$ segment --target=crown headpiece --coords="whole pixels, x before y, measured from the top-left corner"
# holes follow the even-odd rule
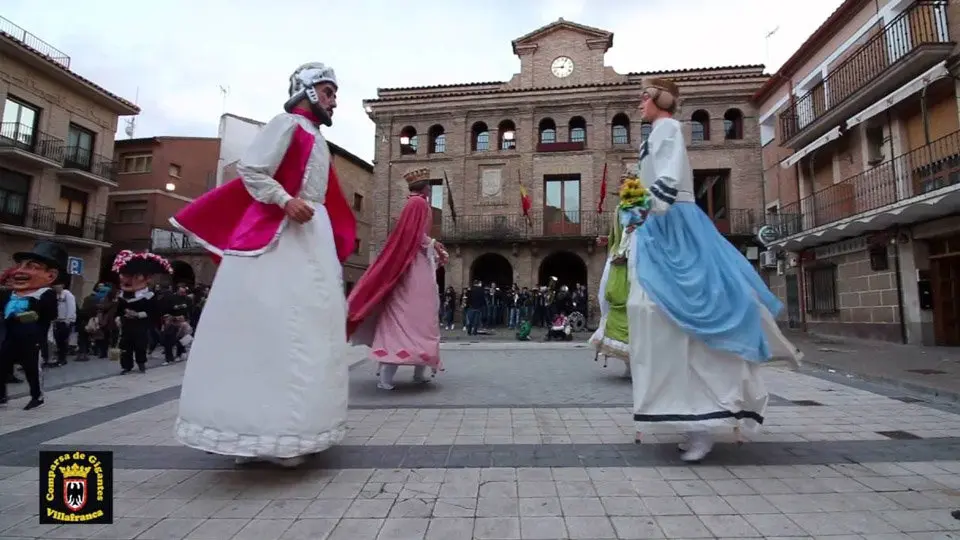
[[[164,258],[153,253],[147,252],[134,253],[132,250],[122,250],[115,257],[111,270],[115,272],[119,273],[129,265],[133,264],[137,266],[139,270],[144,270],[144,274],[151,273],[159,273],[164,272],[172,274],[173,270],[171,264]]]
[[[412,170],[403,175],[404,180],[409,184],[429,179],[430,175],[430,170],[427,168],[420,168],[418,169]]]
[[[87,478],[93,467],[84,466],[74,463],[68,467],[58,467],[64,478]]]

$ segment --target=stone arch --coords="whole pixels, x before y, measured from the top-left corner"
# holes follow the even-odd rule
[[[585,262],[578,254],[568,251],[556,251],[544,257],[539,266],[538,273],[538,285],[549,285],[551,276],[557,277],[557,287],[567,285],[571,290],[578,284],[588,286],[588,270]]]
[[[470,269],[470,284],[472,285],[476,280],[480,280],[486,286],[493,282],[501,289],[506,289],[513,285],[513,267],[507,258],[497,253],[489,252],[476,258],[473,262]]]
[[[192,266],[187,262],[179,260],[171,260],[170,263],[173,270],[171,282],[174,286],[181,284],[184,284],[190,287],[194,286],[196,282],[196,275]]]

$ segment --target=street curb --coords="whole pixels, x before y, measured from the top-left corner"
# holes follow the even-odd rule
[[[832,370],[838,374],[850,375],[865,381],[874,383],[883,384],[925,396],[934,399],[947,401],[955,403],[960,403],[960,392],[956,392],[934,388],[910,382],[898,380],[888,377],[852,372],[845,370],[821,361],[815,361],[804,358],[801,362],[801,366],[806,365],[814,366],[824,370]]]

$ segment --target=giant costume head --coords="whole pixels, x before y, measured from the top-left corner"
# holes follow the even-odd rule
[[[677,112],[680,96],[679,89],[674,82],[666,79],[656,78],[648,78],[643,81],[644,88],[643,92],[644,98],[641,102],[643,121],[653,121],[657,116],[658,111],[663,111],[673,115]],[[652,103],[656,108],[649,107],[647,103]]]
[[[58,244],[47,241],[41,241],[36,243],[31,251],[14,253],[13,258],[16,264],[10,277],[9,284],[13,291],[22,296],[30,294],[42,288],[52,286],[66,269],[68,256],[64,248]]]
[[[123,250],[116,255],[111,270],[119,274],[121,290],[125,292],[133,292],[141,290],[147,287],[152,276],[157,274],[166,273],[172,274],[173,270],[169,262],[158,255],[147,252],[135,253],[129,250]]]
[[[316,117],[319,122],[327,126],[331,126],[333,109],[336,105],[336,93],[338,85],[334,70],[330,67],[318,62],[303,64],[290,76],[288,92],[289,98],[283,107],[288,113],[293,111],[305,98],[308,102],[310,110]]]

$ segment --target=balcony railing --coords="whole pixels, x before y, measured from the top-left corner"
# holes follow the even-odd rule
[[[65,151],[64,168],[82,170],[93,174],[100,177],[116,181],[119,167],[117,162],[113,161],[109,158],[93,153],[87,149],[77,146],[67,146]]]
[[[0,224],[9,225],[26,228],[49,233],[53,233],[55,229],[55,212],[53,208],[39,205],[29,204],[13,204],[11,194],[7,193],[7,200],[5,205],[0,206]],[[26,195],[22,197],[25,199]]]
[[[163,252],[203,251],[205,249],[201,245],[183,233],[164,229],[158,229],[154,228],[151,232],[150,246],[152,251]]]
[[[5,18],[0,17],[0,32],[1,32],[31,48],[69,70],[71,61],[70,57],[61,51]]]
[[[933,44],[943,45],[950,43],[947,21],[947,0],[918,0],[911,6],[852,53],[850,57],[837,66],[832,68],[826,78],[801,97],[797,99],[780,114],[782,140],[788,141],[804,130],[817,119],[881,77],[890,67],[902,61],[908,61],[908,56],[919,48]]]
[[[818,191],[798,202],[782,207],[778,222],[782,235],[787,236],[844,219],[960,183],[960,130],[910,152],[900,155],[877,166]]]
[[[549,209],[530,213],[530,221],[521,213],[458,215],[456,222],[448,217],[437,216],[431,234],[447,242],[503,241],[508,242],[557,239],[589,239],[608,235],[614,211],[599,213],[592,211],[565,211],[558,209]],[[725,235],[742,236],[751,236],[756,233],[759,223],[756,211],[749,209],[731,209],[712,219],[719,231]],[[391,231],[395,223],[395,219],[391,224]]]
[[[65,146],[64,141],[51,136],[28,125],[14,122],[0,123],[0,148],[16,148],[36,155],[59,163],[63,162],[65,154]]]
[[[98,217],[93,218],[71,213],[63,213],[59,212],[55,214],[55,225],[54,232],[58,235],[100,241],[104,241],[106,232],[106,216],[102,215]]]

